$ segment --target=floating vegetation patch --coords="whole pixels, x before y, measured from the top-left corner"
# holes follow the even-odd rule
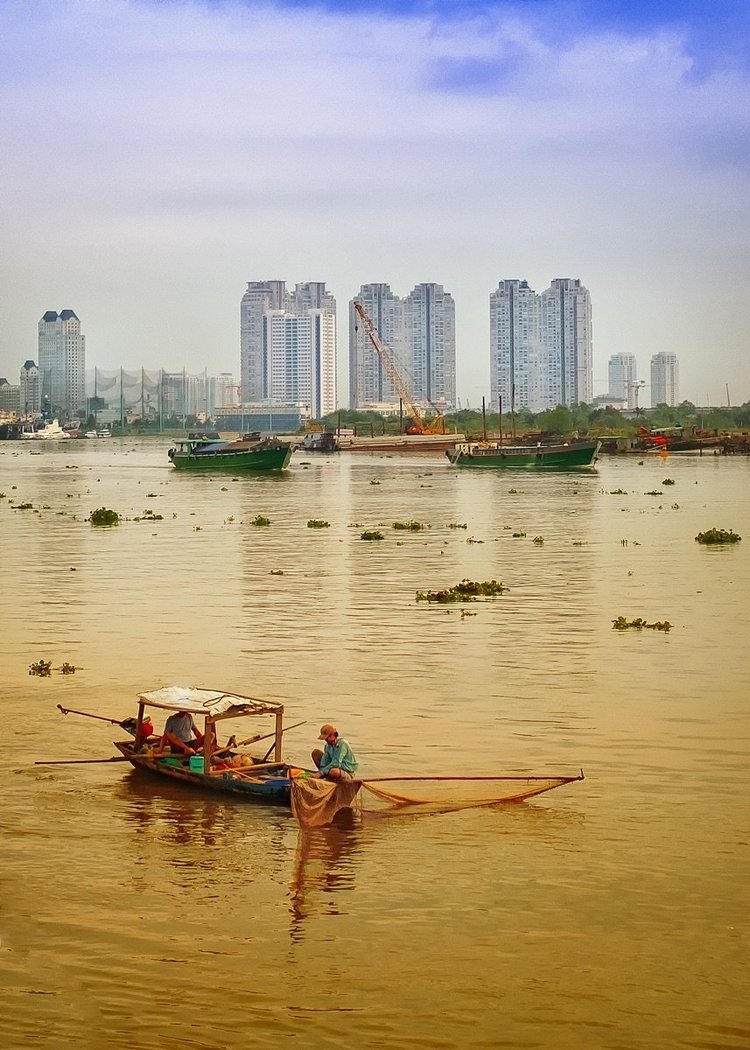
[[[586,545],[586,541],[578,540],[573,540],[572,543],[573,546],[578,546],[578,547]]]
[[[74,665],[66,661],[58,668],[56,668],[61,674],[66,675],[74,674],[78,668]]]
[[[467,523],[449,523],[448,528],[455,529],[467,529]]]
[[[137,522],[142,520],[149,521],[158,521],[163,520],[163,515],[155,513],[149,509],[144,509],[141,516],[132,519]]]
[[[534,537],[532,542],[537,545],[543,545],[544,543],[544,537],[540,535]]]
[[[424,524],[415,520],[400,522],[402,521],[397,521],[393,522],[392,526],[394,530],[410,531],[415,532],[420,531],[426,528]]]
[[[612,490],[611,489],[610,494],[622,495],[628,494],[627,491],[621,488],[617,488],[619,489]]]
[[[261,515],[257,515],[251,522],[252,525],[258,527],[264,527],[270,525],[270,519]]]
[[[509,590],[502,582],[494,580],[479,582],[465,579],[454,586],[444,590],[434,591],[416,591],[416,601],[424,601],[445,604],[476,601],[480,597],[493,597]]]
[[[517,494],[518,490],[514,488],[512,488],[508,490],[508,494]]]
[[[675,484],[675,480],[670,478],[666,478],[660,483],[664,486],[670,486]]]
[[[284,575],[284,571],[279,569],[273,569],[275,570],[270,570],[269,574],[271,575],[278,576],[282,576]]]
[[[102,507],[91,512],[90,516],[87,520],[94,526],[111,526],[118,525],[120,521],[120,515],[113,510]]]
[[[33,676],[46,677],[51,676],[51,661],[40,660],[30,664],[28,673]]]
[[[472,536],[467,538],[466,541],[467,544],[480,544],[485,542]]]
[[[375,530],[366,530],[361,533],[360,539],[364,541],[376,541],[384,539],[384,536],[382,532]]]
[[[329,528],[330,524],[328,521],[320,519],[309,519],[307,523],[307,528],[312,529],[322,529]]]
[[[522,531],[515,531],[511,534],[513,538],[522,538],[526,537],[526,533]]]
[[[6,493],[4,492],[0,492],[0,499],[6,498]]]
[[[737,543],[741,541],[741,537],[732,530],[719,529],[713,528],[704,532],[700,532],[694,539],[698,542],[706,545],[729,544]]]
[[[663,494],[658,490],[651,490],[644,493],[645,495],[654,496],[660,496]]]
[[[380,485],[380,481],[376,480],[371,480],[370,483],[370,485]]]
[[[668,633],[673,625],[668,621],[658,621],[653,623],[649,623],[644,619],[639,617],[629,621],[623,616],[619,616],[612,621],[614,630],[622,631],[629,629],[635,629],[640,630],[644,629],[656,630]]]
[[[29,502],[24,503],[16,504],[11,504],[11,509],[18,510],[22,510],[33,509],[33,504]]]

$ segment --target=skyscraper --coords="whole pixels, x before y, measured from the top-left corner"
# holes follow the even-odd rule
[[[500,397],[505,409],[525,407],[538,412],[543,406],[540,400],[540,299],[525,280],[500,280],[497,290],[490,294],[490,366],[492,403],[496,406]]]
[[[618,353],[611,356],[609,360],[608,377],[608,393],[614,398],[627,402],[627,407],[632,410],[637,407],[637,393],[634,385],[637,381],[637,364],[635,356],[631,353]]]
[[[651,383],[651,406],[655,407],[660,404],[675,406],[679,403],[679,365],[677,357],[674,353],[661,352],[652,356],[650,369]]]
[[[272,399],[306,404],[315,418],[335,410],[336,401],[336,301],[323,282],[298,283],[290,294],[284,281],[249,282],[241,303],[241,367],[243,404]]]
[[[85,338],[81,333],[80,321],[73,310],[65,309],[59,314],[55,311],[47,311],[39,322],[38,331],[39,369],[41,376],[41,394],[43,402],[48,405],[54,414],[68,417],[85,414]]]
[[[354,408],[368,404],[393,403],[398,401],[399,396],[380,358],[374,349],[365,330],[358,320],[352,301],[349,307],[349,369],[350,405]],[[383,283],[372,283],[361,286],[356,298],[363,306],[374,325],[383,343],[388,347],[403,379],[409,386],[410,378],[408,364],[405,359],[403,301],[391,291],[390,285]]]
[[[22,367],[20,373],[20,411],[22,416],[38,415],[41,410],[41,379],[40,372],[33,360],[27,360]]]
[[[284,281],[269,281],[249,282],[241,301],[240,310],[240,355],[241,377],[241,399],[245,404],[260,401],[267,397],[267,376],[263,373],[264,361],[263,336],[263,314],[271,310],[284,310],[288,309],[289,297]]]
[[[544,407],[552,408],[556,406],[591,402],[593,395],[592,315],[590,295],[579,279],[563,278],[553,280],[550,287],[541,294],[541,400]]]
[[[405,354],[410,367],[413,382],[412,395],[415,401],[424,401],[452,406],[456,400],[456,374],[455,305],[452,297],[440,284],[424,283],[416,286],[404,301]]]

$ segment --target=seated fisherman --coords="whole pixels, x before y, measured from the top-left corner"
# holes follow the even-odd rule
[[[180,751],[189,756],[194,754],[202,747],[204,739],[191,714],[186,711],[180,711],[172,714],[166,721],[163,734],[159,742],[159,750],[163,750],[167,745],[174,751]]]
[[[328,724],[321,726],[319,739],[325,741],[324,750],[314,749],[311,757],[319,772],[320,777],[335,780],[343,779],[351,780],[357,768],[357,760],[348,743],[340,737],[335,726]]]

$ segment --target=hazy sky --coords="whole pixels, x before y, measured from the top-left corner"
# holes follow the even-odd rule
[[[651,354],[667,349],[680,356],[680,397],[708,403],[750,401],[748,115],[750,111],[750,2],[746,0],[536,0],[468,2],[224,2],[220,0],[0,0],[1,125],[0,375],[16,383],[21,362],[37,356],[37,322],[46,309],[74,308],[86,333],[88,366],[239,371],[239,301],[248,279],[325,280],[339,302],[339,401],[346,404],[347,302],[366,282],[385,281],[401,296],[419,282],[441,282],[456,300],[458,393],[475,406],[489,390],[488,295],[502,278],[522,278],[541,292],[554,277],[579,277],[592,293],[596,394],[606,390],[609,355],[631,350],[647,383]]]

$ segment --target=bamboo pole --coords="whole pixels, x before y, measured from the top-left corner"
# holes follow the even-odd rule
[[[70,764],[83,764],[106,763],[121,762],[130,761],[130,758],[126,756],[114,756],[104,759],[63,760],[39,760],[34,762],[35,765]]]
[[[564,776],[555,774],[541,775],[526,775],[522,774],[512,775],[444,775],[422,776],[417,775],[407,776],[396,776],[357,778],[361,783],[372,783],[397,781],[534,781],[557,780],[570,782],[584,780],[583,769],[577,776]]]
[[[118,726],[122,726],[121,720],[114,719],[79,710],[71,709],[67,709],[58,704],[57,708],[65,715],[72,713],[83,716],[105,721]]]
[[[276,762],[282,762],[282,747],[283,725],[283,707],[275,714],[275,743],[274,758]]]

